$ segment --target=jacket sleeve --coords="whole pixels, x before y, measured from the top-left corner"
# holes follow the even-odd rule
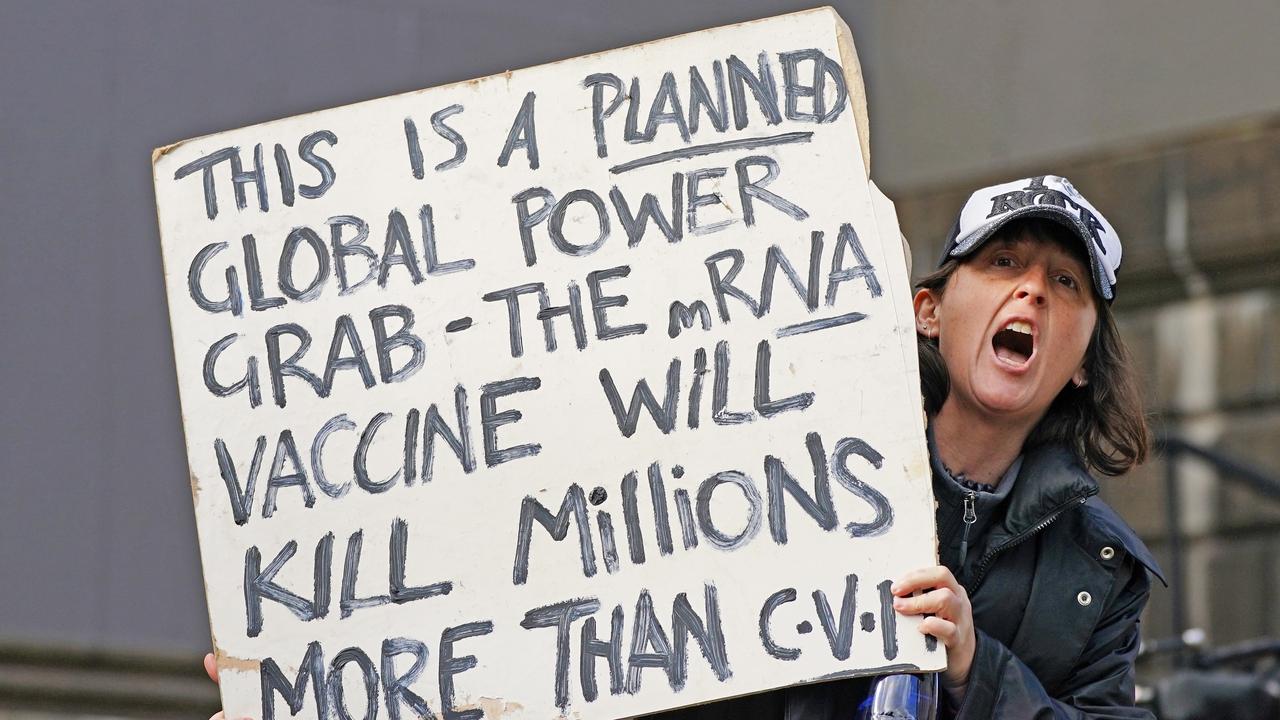
[[[1000,719],[1109,719],[1154,718],[1148,710],[1134,707],[1134,663],[1139,647],[1139,618],[1148,598],[1150,583],[1145,569],[1134,562],[1130,578],[1111,600],[1068,678],[1054,691],[1047,690],[1031,669],[1000,642],[977,630],[977,645],[965,695],[957,714],[957,720]]]

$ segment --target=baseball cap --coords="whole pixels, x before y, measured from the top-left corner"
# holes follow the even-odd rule
[[[1105,217],[1065,178],[1053,175],[1043,175],[991,186],[975,191],[964,204],[945,244],[940,264],[945,263],[948,258],[961,258],[973,252],[1006,223],[1017,218],[1039,217],[1059,223],[1069,229],[1082,240],[1089,258],[1094,285],[1100,295],[1109,302],[1114,300],[1117,272],[1121,261],[1122,249],[1119,237]]]

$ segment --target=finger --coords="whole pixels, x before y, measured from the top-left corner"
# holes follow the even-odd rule
[[[955,590],[960,587],[950,570],[944,566],[939,565],[910,571],[899,578],[890,588],[893,594],[901,597],[922,589],[940,587],[947,587]]]
[[[211,680],[218,684],[219,681],[219,675],[216,663],[215,656],[211,653],[207,653],[204,657],[203,662],[204,668]],[[222,720],[220,717],[216,720]]]
[[[936,637],[940,641],[947,647],[951,647],[956,644],[959,638],[959,629],[955,623],[935,616],[931,616],[924,619],[918,626],[919,632]]]
[[[935,589],[923,594],[913,597],[903,597],[895,598],[893,603],[895,610],[905,615],[935,614],[951,620],[958,620],[963,613],[963,604],[955,592],[946,587]]]
[[[225,720],[225,716],[223,712],[219,710],[219,712],[212,716],[209,720]]]

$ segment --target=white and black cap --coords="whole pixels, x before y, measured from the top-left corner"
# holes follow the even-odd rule
[[[1119,237],[1105,217],[1065,178],[1051,175],[1033,177],[979,189],[966,201],[946,242],[941,262],[953,257],[964,257],[978,248],[1007,222],[1020,218],[1040,217],[1060,223],[1075,233],[1084,243],[1089,257],[1094,285],[1100,295],[1110,302],[1114,299],[1117,272],[1121,261],[1122,249]]]

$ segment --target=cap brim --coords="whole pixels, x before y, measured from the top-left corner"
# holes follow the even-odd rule
[[[955,240],[946,256],[960,258],[966,256],[978,248],[997,231],[1010,221],[1021,218],[1036,217],[1054,221],[1072,231],[1085,247],[1090,263],[1094,287],[1103,298],[1111,302],[1114,298],[1114,291],[1106,272],[1105,259],[1100,256],[1092,240],[1092,236],[1088,229],[1076,215],[1056,205],[1045,205],[1037,204],[1014,209],[981,226],[964,238]]]

